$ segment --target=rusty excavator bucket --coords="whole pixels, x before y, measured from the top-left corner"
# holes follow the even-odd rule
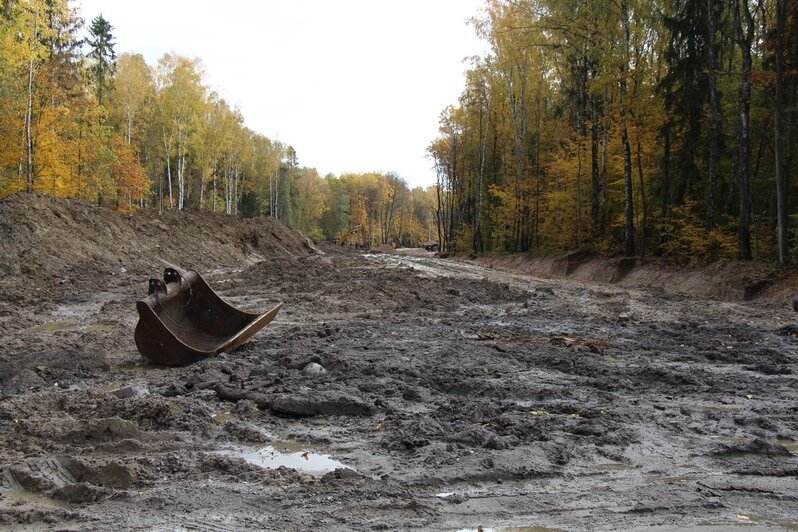
[[[195,270],[189,270],[182,274],[174,268],[166,268],[163,279],[149,279],[149,296],[137,302],[139,321],[135,330],[135,339],[137,347],[144,359],[153,364],[174,366],[187,364],[225,352],[232,352],[274,319],[283,303],[262,314],[241,311],[222,300]]]

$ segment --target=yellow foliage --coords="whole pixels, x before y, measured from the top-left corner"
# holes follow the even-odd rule
[[[737,238],[733,227],[719,226],[709,231],[704,229],[696,202],[691,201],[682,206],[673,209],[672,217],[663,224],[663,231],[666,241],[663,247],[666,254],[673,258],[679,263],[692,266],[702,266],[721,259],[734,259],[737,255]]]
[[[116,209],[121,212],[129,212],[136,209],[135,202],[146,196],[150,185],[133,146],[124,142],[121,138],[115,137],[111,142],[111,147],[116,160],[111,166],[111,175],[116,185]]]
[[[574,192],[570,188],[545,194],[545,207],[540,229],[542,237],[541,247],[551,249],[567,249],[573,246],[576,240],[577,228],[577,204]]]
[[[32,135],[36,143],[36,149],[33,155],[33,162],[35,171],[34,186],[35,191],[48,193],[62,197],[75,197],[81,189],[81,185],[70,172],[70,160],[74,155],[62,138],[59,125],[67,122],[68,113],[64,108],[47,106],[40,110],[39,119],[33,126],[33,131]]]

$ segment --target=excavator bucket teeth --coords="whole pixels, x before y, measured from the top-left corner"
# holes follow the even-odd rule
[[[241,311],[221,299],[195,269],[181,273],[174,269],[166,268],[163,279],[150,279],[148,297],[137,302],[139,320],[135,330],[135,339],[137,347],[144,359],[153,364],[175,366],[187,364],[222,353],[232,352],[275,318],[283,303],[262,314]]]

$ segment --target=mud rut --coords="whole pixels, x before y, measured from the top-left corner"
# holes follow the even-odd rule
[[[237,352],[181,369],[143,366],[133,344],[134,303],[146,290],[145,275],[120,272],[91,291],[29,299],[23,306],[0,302],[0,362],[8,375],[0,407],[0,523],[17,530],[153,530],[464,529],[514,527],[566,529],[616,529],[692,527],[702,530],[798,528],[798,352],[796,337],[780,331],[794,319],[786,305],[725,303],[625,290],[610,286],[547,281],[434,258],[350,254],[328,249],[329,254],[261,262],[243,269],[210,272],[206,277],[222,296],[242,307],[257,310],[281,300],[287,304],[275,322]],[[328,372],[314,375],[309,363],[319,363]]]

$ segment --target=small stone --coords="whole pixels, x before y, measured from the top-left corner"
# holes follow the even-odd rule
[[[142,384],[135,384],[126,386],[110,392],[117,397],[125,399],[128,398],[141,396],[148,395],[149,391],[146,385]]]
[[[317,377],[327,373],[327,371],[324,367],[317,363],[312,362],[303,367],[302,374],[308,377]]]

